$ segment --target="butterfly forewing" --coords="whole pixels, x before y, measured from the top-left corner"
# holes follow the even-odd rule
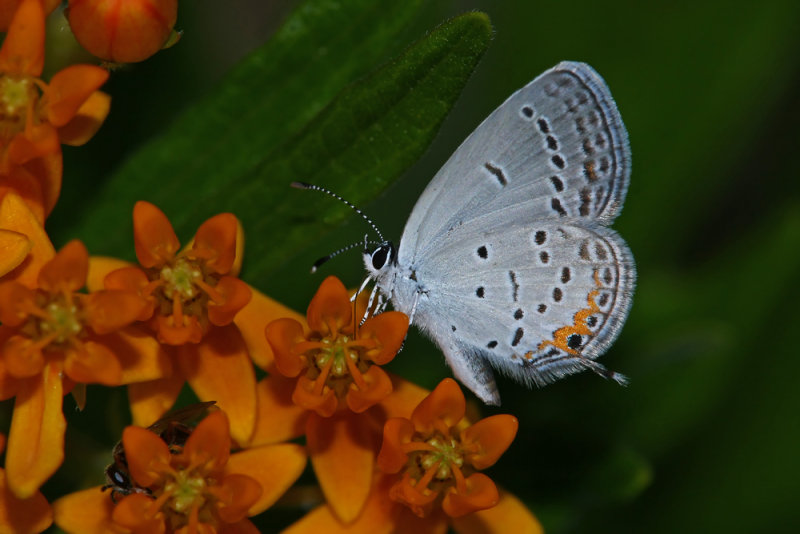
[[[411,262],[442,244],[451,228],[477,217],[490,221],[498,220],[498,212],[508,221],[518,217],[541,219],[573,218],[608,223],[615,217],[624,199],[630,172],[630,155],[626,132],[607,86],[592,68],[582,63],[564,62],[544,73],[511,96],[482,123],[455,152],[427,187],[412,211],[400,243],[399,260]]]

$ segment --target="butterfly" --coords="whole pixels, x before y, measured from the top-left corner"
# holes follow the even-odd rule
[[[588,369],[623,384],[628,380],[595,361],[618,336],[630,309],[636,274],[633,256],[623,239],[609,226],[620,212],[629,183],[631,159],[627,133],[606,83],[589,65],[575,62],[563,62],[546,71],[512,95],[478,126],[433,178],[413,208],[397,248],[388,240],[364,249],[364,261],[373,289],[370,300],[377,314],[390,302],[393,308],[402,312],[440,347],[456,378],[487,404],[501,403],[492,368],[528,385],[543,386],[565,376]]]

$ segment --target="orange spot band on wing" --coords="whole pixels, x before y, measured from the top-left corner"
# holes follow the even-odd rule
[[[569,354],[578,355],[579,351],[568,346],[569,337],[574,334],[587,335],[592,335],[592,331],[587,324],[588,317],[601,310],[595,302],[595,298],[600,291],[596,289],[590,292],[587,297],[587,301],[589,308],[582,309],[575,313],[573,317],[573,325],[560,328],[553,333],[553,340],[546,340],[539,344],[537,348],[541,351],[548,346],[553,346]],[[597,277],[597,271],[595,271],[594,279],[598,286],[601,286]]]

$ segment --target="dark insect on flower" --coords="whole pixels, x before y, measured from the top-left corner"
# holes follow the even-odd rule
[[[147,428],[156,434],[166,443],[173,454],[179,453],[182,449],[197,423],[213,410],[216,401],[208,401],[208,402],[196,403],[168,413]],[[105,470],[106,484],[100,489],[104,490],[111,489],[110,493],[112,501],[116,503],[120,495],[124,496],[136,493],[142,493],[150,495],[150,489],[138,486],[129,474],[127,460],[122,441],[118,441],[112,452],[114,462],[107,466]]]

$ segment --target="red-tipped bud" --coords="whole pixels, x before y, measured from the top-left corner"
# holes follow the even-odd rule
[[[119,63],[131,63],[143,61],[162,49],[171,39],[177,15],[177,0],[70,0],[67,16],[76,39],[88,51],[99,58]]]

